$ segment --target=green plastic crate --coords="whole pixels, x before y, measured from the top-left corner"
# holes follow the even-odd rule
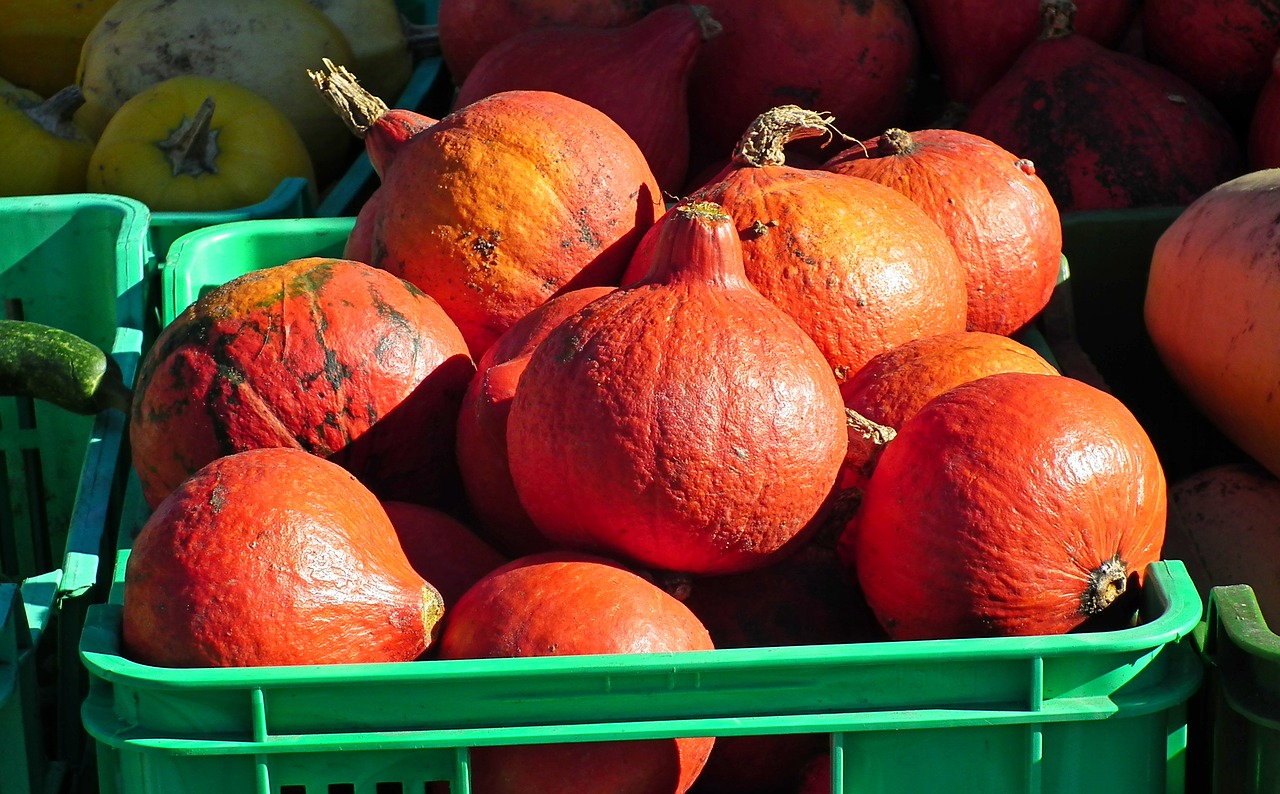
[[[1202,682],[1203,666],[1188,636],[1201,617],[1202,605],[1184,566],[1174,561],[1152,567],[1138,625],[1115,631],[1061,636],[722,650],[701,653],[449,661],[240,669],[168,669],[136,664],[120,656],[120,607],[130,542],[148,515],[135,478],[130,479],[109,603],[94,608],[81,639],[81,656],[92,683],[82,711],[83,725],[96,742],[100,790],[105,794],[156,792],[364,793],[421,792],[429,782],[447,782],[453,794],[469,793],[469,748],[482,745],[787,733],[827,734],[832,752],[833,792],[892,793],[970,791],[986,794],[1063,794],[1096,787],[1102,769],[1108,789],[1169,794],[1185,791],[1186,703]],[[246,221],[196,231],[176,241],[162,274],[165,316],[171,318],[202,293],[244,272],[297,258],[340,254],[354,218]]]
[[[213,212],[156,212],[152,214],[150,228],[152,249],[157,252],[161,259],[165,258],[173,242],[180,236],[196,229],[240,220],[308,217],[315,212],[316,198],[307,181],[299,177],[291,177],[282,180],[270,196],[260,202],[240,208]]]
[[[111,411],[94,417],[77,416],[49,404],[24,398],[0,397],[0,462],[6,479],[0,502],[0,794],[52,791],[77,768],[85,743],[78,709],[88,679],[78,659],[78,640],[87,604],[105,599],[126,466],[120,454],[124,438],[124,417]],[[0,293],[6,318],[38,322],[70,330],[110,352],[130,383],[142,348],[143,275],[150,262],[147,209],[141,203],[115,196],[83,194],[0,199]]]

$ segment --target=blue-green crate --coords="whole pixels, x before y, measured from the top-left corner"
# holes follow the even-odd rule
[[[81,417],[44,402],[5,396],[0,399],[0,462],[5,480],[0,509],[0,794],[23,794],[53,791],[75,772],[86,744],[79,718],[80,701],[87,690],[87,678],[78,658],[79,637],[87,604],[106,599],[127,466],[120,453],[124,444],[124,417],[115,412]],[[0,199],[0,295],[6,316],[68,329],[111,353],[129,384],[141,353],[144,275],[151,263],[147,209],[137,201],[109,195],[81,194]]]
[[[153,212],[150,224],[151,246],[161,260],[165,258],[170,247],[177,238],[196,229],[242,220],[309,217],[315,213],[316,198],[307,180],[300,177],[291,177],[282,180],[270,196],[260,202],[243,207],[220,211],[202,212]]]

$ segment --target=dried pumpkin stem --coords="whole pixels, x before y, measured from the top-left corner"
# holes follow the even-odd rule
[[[1125,592],[1127,586],[1128,572],[1127,565],[1117,554],[1089,572],[1088,584],[1080,597],[1080,613],[1085,616],[1093,616],[1103,611]]]
[[[1042,26],[1039,38],[1043,40],[1051,40],[1065,37],[1073,32],[1076,4],[1070,0],[1042,0],[1040,7]]]
[[[785,161],[785,146],[792,141],[814,137],[838,135],[847,138],[833,126],[831,114],[807,110],[795,105],[784,105],[770,109],[756,118],[736,146],[732,158],[735,164],[759,167],[770,165],[783,165]]]
[[[692,5],[688,7],[693,13],[699,25],[702,40],[707,41],[719,35],[723,32],[723,26],[711,16],[710,10],[708,7],[700,5]]]
[[[344,67],[336,65],[328,58],[323,58],[324,72],[307,70],[307,74],[321,95],[354,135],[363,139],[370,128],[388,112],[389,108],[385,102],[362,87],[353,73]]]
[[[212,97],[206,97],[192,118],[184,120],[168,139],[156,144],[166,155],[171,165],[173,176],[186,175],[196,177],[206,174],[218,174],[216,162],[219,151],[217,144],[218,131],[211,129],[211,122],[215,107]]]
[[[899,128],[890,128],[881,135],[881,142],[889,155],[908,155],[915,149],[915,143],[909,132]]]
[[[73,85],[62,89],[41,103],[22,111],[30,118],[50,134],[66,140],[77,140],[84,137],[83,133],[76,128],[72,120],[73,114],[86,102],[79,86]]]

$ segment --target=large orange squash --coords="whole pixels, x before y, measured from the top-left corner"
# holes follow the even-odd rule
[[[133,460],[147,502],[153,506],[193,472],[219,456],[261,447],[297,447],[344,466],[381,497],[451,508],[462,500],[454,448],[457,414],[464,391],[475,369],[459,330],[433,299],[383,270],[350,260],[306,258],[245,274],[205,294],[164,328],[140,365],[130,425]]]
[[[698,618],[681,602],[646,579],[606,558],[563,552],[550,552],[516,559],[480,580],[456,604],[440,637],[439,654],[442,659],[494,658],[657,653],[713,650],[713,642]],[[715,742],[714,738],[686,738],[484,747],[472,749],[472,790],[478,794],[581,794],[591,792],[650,794],[682,794],[694,783]]]
[[[741,248],[733,222],[716,204],[696,203],[677,206],[663,227],[649,276],[636,284],[600,297],[557,326],[531,353],[512,400],[507,430],[509,464],[518,496],[539,530],[557,544],[610,554],[646,566],[690,573],[729,573],[763,567],[799,542],[834,489],[847,445],[843,407],[836,382],[821,352],[798,325],[751,286],[743,271]]]
[[[361,251],[373,264],[403,278],[436,299],[459,326],[475,359],[519,318],[555,294],[585,286],[616,285],[642,235],[665,209],[658,184],[639,146],[607,115],[581,102],[549,91],[508,91],[489,96],[408,134],[383,170],[376,208],[361,219]]]
[[[1146,328],[1163,364],[1190,399],[1222,433],[1273,473],[1280,475],[1280,410],[1276,410],[1280,380],[1280,258],[1276,244],[1276,218],[1280,213],[1280,168],[1253,172],[1219,185],[1191,204],[1158,239],[1152,256],[1144,308]]]
[[[967,305],[964,267],[942,229],[920,207],[899,192],[866,179],[785,165],[785,147],[792,141],[832,134],[828,117],[793,106],[779,106],[759,116],[739,141],[732,164],[691,198],[720,204],[731,217],[741,242],[747,276],[756,289],[800,324],[823,352],[838,380],[843,381],[874,355],[917,336],[965,329]],[[624,286],[642,278],[652,266],[661,228],[671,217],[668,212],[643,239],[623,277]]]
[[[936,397],[905,422],[881,454],[851,531],[857,575],[868,603],[893,639],[1059,634],[1127,612],[1149,564],[1159,559],[1165,533],[1166,487],[1163,470],[1147,435],[1125,406],[1109,394],[1070,377],[1013,372],[996,374],[965,383]]]

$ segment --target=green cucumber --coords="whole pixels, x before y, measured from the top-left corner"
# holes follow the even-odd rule
[[[46,401],[77,414],[95,414],[108,408],[128,412],[132,396],[115,361],[95,345],[68,331],[37,323],[14,320],[0,320],[0,395],[29,397]]]

